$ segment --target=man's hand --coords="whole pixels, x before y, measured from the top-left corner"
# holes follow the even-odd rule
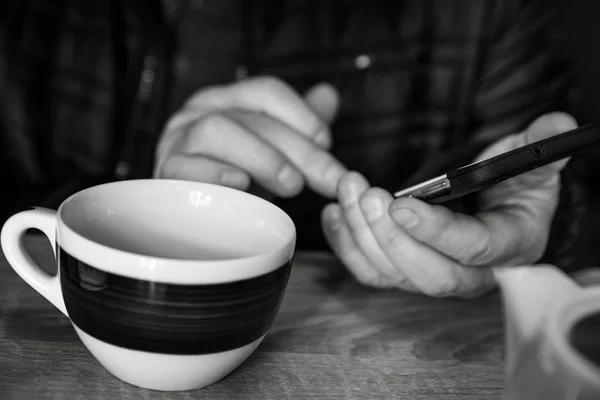
[[[290,197],[299,193],[305,184],[315,191],[327,197],[335,196],[338,182],[345,169],[328,151],[331,144],[329,124],[335,115],[339,100],[336,92],[331,86],[323,84],[315,86],[302,98],[286,84],[274,78],[262,77],[241,81],[233,84],[205,89],[192,96],[179,112],[170,119],[158,145],[154,176],[158,178],[170,178],[194,180],[224,185],[244,190],[249,187],[251,179],[278,196]]]
[[[560,185],[560,171],[568,160],[562,160],[502,182],[481,193],[479,197],[480,212],[473,216],[455,213],[442,206],[430,205],[413,198],[394,199],[384,190],[369,187],[365,179],[356,173],[348,173],[341,180],[338,190],[339,204],[329,204],[322,213],[323,227],[332,249],[358,280],[365,284],[380,287],[394,287],[438,297],[475,297],[495,287],[491,267],[530,264],[536,262],[544,252],[552,220],[558,201]],[[562,132],[576,128],[576,122],[566,114],[555,113],[540,117],[527,128],[525,132],[507,137],[497,142],[484,151],[477,159],[483,159]]]

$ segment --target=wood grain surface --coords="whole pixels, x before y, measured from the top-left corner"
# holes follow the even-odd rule
[[[331,256],[324,254],[299,254],[296,259],[282,308],[269,334],[253,355],[235,371],[220,382],[201,390],[178,393],[156,392],[134,387],[115,378],[100,365],[79,341],[68,319],[18,277],[4,258],[0,256],[0,400],[59,399],[227,399],[231,400],[244,399],[446,399],[500,399],[503,388],[503,325],[499,294],[468,301],[434,299],[392,291],[371,290],[358,285]],[[41,237],[30,237],[27,242],[34,258],[48,271],[55,271],[49,243]]]

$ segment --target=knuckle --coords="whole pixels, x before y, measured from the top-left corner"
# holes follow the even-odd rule
[[[222,131],[229,121],[225,116],[220,113],[209,113],[203,117],[198,120],[194,127],[194,133],[203,136],[208,135],[212,133]]]
[[[519,249],[514,250],[516,253],[522,255],[516,261],[520,264],[527,264],[536,262],[542,258],[546,249],[547,239],[550,233],[542,233],[535,231],[527,234],[525,239],[519,242],[520,244]]]
[[[418,219],[417,223],[405,224],[403,226],[410,234],[421,242],[438,249],[454,248],[457,236],[462,234],[457,229],[455,214],[442,206],[430,206],[431,210],[416,212],[418,216],[422,213],[426,217]],[[407,208],[410,209],[409,205]]]
[[[414,292],[419,290],[415,287],[415,286],[412,281],[411,281],[405,276],[401,274],[396,274],[398,275],[394,276],[391,282],[394,286],[401,289],[405,291]]]
[[[469,282],[468,287],[464,288],[459,292],[456,293],[456,297],[463,299],[474,299],[492,290],[495,286],[495,281],[492,273],[490,269],[485,273],[483,278],[475,281]]]
[[[169,123],[161,133],[157,145],[156,152],[157,160],[161,161],[170,154],[174,153],[178,146],[181,146],[185,138],[186,131],[184,121],[179,121],[175,124]]]
[[[379,229],[378,241],[380,246],[387,251],[396,255],[400,256],[399,259],[403,259],[411,262],[419,259],[418,251],[414,247],[410,245],[410,238],[401,232],[401,231],[389,229]],[[368,233],[371,234],[371,229],[367,228]]]
[[[439,227],[438,231],[440,235],[447,236],[453,235],[457,233],[454,228],[456,225],[457,219],[455,215],[451,212],[443,208],[438,208],[437,211],[441,213],[442,218],[440,218]]]
[[[268,92],[273,92],[278,93],[282,91],[288,91],[288,85],[282,80],[276,77],[268,75],[260,76],[253,79],[253,83]]]
[[[471,265],[484,265],[489,264],[492,260],[492,252],[491,248],[490,241],[485,238],[479,238],[482,240],[472,240],[464,245],[464,246],[459,252],[460,255],[457,260],[464,264]]]
[[[402,236],[397,232],[389,230],[382,234],[381,239],[382,239],[381,243],[382,247],[393,250],[397,253],[404,246],[406,242]],[[406,256],[410,256],[407,253]]]
[[[199,90],[192,94],[183,105],[181,109],[186,109],[194,107],[200,103],[204,103],[206,99],[209,99],[215,96],[218,96],[221,91],[226,87],[226,85],[220,86],[222,85],[210,85]]]
[[[300,162],[307,170],[311,170],[320,176],[327,177],[328,172],[334,170],[339,167],[337,161],[327,152],[312,146],[310,146],[301,152],[300,157]]]
[[[170,117],[165,125],[165,127],[163,130],[162,136],[169,134],[178,128],[186,119],[186,118],[183,113],[179,113]]]
[[[298,179],[298,172],[282,155],[270,147],[266,146],[255,159],[254,164],[261,175],[269,178],[275,183],[279,181],[286,181]]]
[[[215,111],[214,113],[209,113],[196,121],[188,130],[186,136],[185,145],[188,149],[191,148],[196,152],[202,153],[204,150],[208,150],[212,148],[217,148],[226,144],[225,142],[227,137],[226,132],[231,129],[231,121],[224,115]]]
[[[183,144],[183,136],[181,131],[172,132],[164,133],[158,142],[155,154],[155,159],[156,167],[161,166],[169,156],[177,152]]]
[[[280,155],[275,151],[265,151],[254,165],[256,173],[258,179],[269,184],[272,189],[276,190],[280,195],[291,196],[298,194],[302,190],[304,182],[302,176],[295,167],[290,164]]]
[[[356,280],[361,284],[368,287],[379,288],[385,287],[386,283],[385,279],[381,275],[375,274],[359,273],[361,274],[354,274]]]
[[[420,287],[421,291],[426,295],[431,297],[440,298],[448,297],[460,292],[461,287],[460,277],[445,265],[437,265],[439,266],[429,269],[419,281],[421,282]]]
[[[177,162],[177,157],[169,157],[163,164],[159,172],[159,176],[163,178],[176,178],[180,175],[181,167],[181,163]]]
[[[459,292],[459,284],[457,279],[450,278],[448,279],[433,281],[429,284],[422,288],[423,292],[427,295],[431,297],[440,298],[444,298],[452,296]]]
[[[454,243],[457,235],[461,235],[461,232],[457,230],[458,222],[457,216],[451,211],[442,207],[436,206],[436,212],[439,216],[439,218],[435,218],[435,220],[429,224],[424,223],[422,224],[418,224],[414,229],[420,229],[421,233],[431,241],[436,244],[445,245],[449,243]]]
[[[441,295],[442,291],[436,285],[429,283],[428,284],[422,285],[421,286],[421,290],[423,294],[429,297],[439,298],[444,296]]]

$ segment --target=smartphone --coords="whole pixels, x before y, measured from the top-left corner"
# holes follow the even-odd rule
[[[493,157],[473,163],[451,171],[437,177],[394,193],[394,197],[414,197],[432,204],[441,204],[485,189],[497,183],[548,164],[574,155],[600,145],[600,135],[595,124],[589,124],[573,130],[536,142],[521,147]]]

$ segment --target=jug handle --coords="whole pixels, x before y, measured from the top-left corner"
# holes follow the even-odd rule
[[[554,266],[542,264],[544,265],[513,267],[500,267],[494,268],[494,274],[501,290],[504,308],[505,322],[506,358],[507,378],[510,380],[515,367],[516,356],[522,352],[538,332],[547,312],[552,309],[563,299],[572,295],[576,292],[582,290],[568,275]]]

